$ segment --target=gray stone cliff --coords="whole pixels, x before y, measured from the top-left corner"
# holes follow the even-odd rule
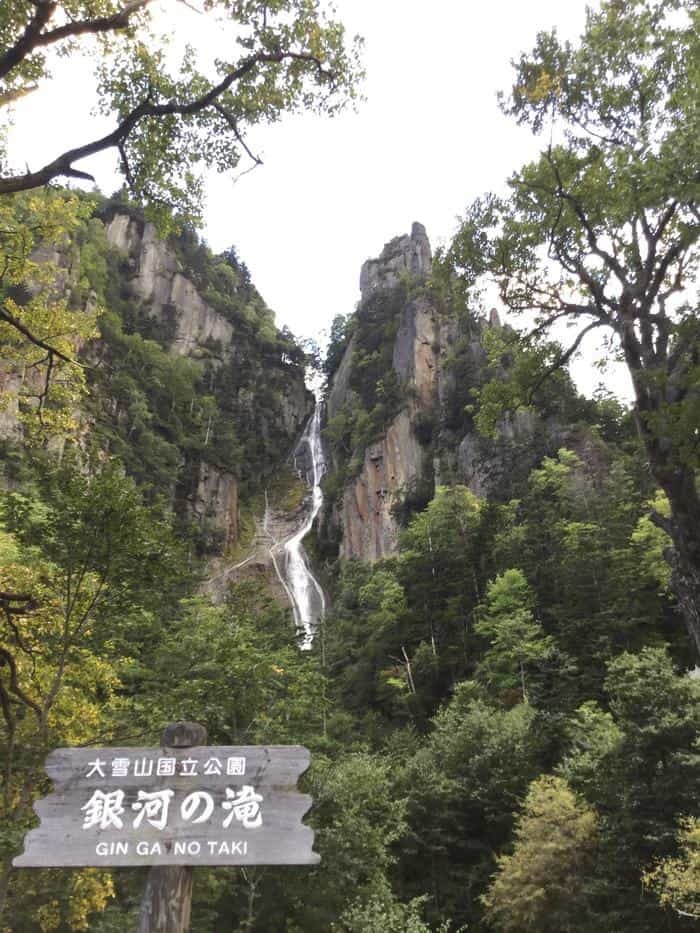
[[[169,351],[182,356],[197,358],[206,355],[215,367],[224,361],[235,366],[237,362],[236,332],[233,324],[208,304],[182,270],[178,258],[167,242],[159,237],[153,224],[142,222],[119,212],[105,225],[107,241],[127,259],[131,274],[128,283],[129,290],[149,316],[157,320],[168,319],[174,331]],[[223,549],[235,544],[238,536],[238,485],[235,476],[208,462],[201,462],[198,479],[188,505],[190,515],[221,536]],[[301,430],[313,406],[313,399],[300,378],[284,380],[277,415],[280,429],[290,437],[290,443]],[[239,390],[239,402],[254,409],[254,398],[246,396],[245,390]],[[207,350],[214,344],[222,348],[219,363]],[[261,422],[258,429],[265,437],[271,426]]]
[[[411,234],[397,237],[385,245],[379,257],[363,263],[360,280],[361,305],[378,291],[408,284],[407,296],[401,309],[392,350],[392,368],[405,391],[403,407],[380,436],[361,453],[361,467],[348,482],[339,501],[323,518],[339,535],[339,557],[374,561],[397,554],[399,529],[394,508],[417,483],[425,488],[454,482],[466,485],[475,495],[486,496],[511,467],[507,447],[521,449],[543,428],[537,415],[522,411],[501,420],[495,441],[481,437],[474,427],[464,426],[464,404],[452,401],[465,395],[463,389],[478,385],[488,363],[483,337],[486,329],[503,327],[495,308],[486,318],[472,319],[466,329],[455,316],[438,307],[429,286],[432,264],[430,245],[424,226],[414,222]],[[330,384],[327,399],[328,418],[333,418],[355,395],[350,385],[357,340],[353,335]],[[448,411],[456,407],[462,427],[449,427]],[[458,377],[452,364],[457,350],[463,373]]]
[[[249,367],[250,359],[239,360],[244,351],[239,348],[235,326],[208,303],[186,274],[174,249],[159,236],[154,226],[119,210],[103,223],[107,244],[121,256],[122,290],[140,313],[165,326],[159,329],[168,334],[167,351],[173,354],[194,359],[203,359],[214,369],[224,365],[234,369],[240,362]],[[187,499],[186,510],[191,518],[215,533],[224,548],[236,543],[239,528],[238,485],[236,476],[203,459],[195,471],[192,488]],[[306,387],[301,373],[275,372],[275,387],[280,401],[273,415],[258,416],[253,392],[245,387],[238,390],[237,404],[255,424],[260,436],[267,437],[272,433],[288,437],[290,450],[313,408],[313,397]],[[18,393],[31,376],[0,366],[0,391],[8,402],[0,406],[0,439],[21,443],[23,432],[19,411]],[[40,248],[34,258],[54,263],[58,270],[55,289],[61,294],[67,292],[75,275],[68,257],[59,251]],[[89,416],[81,411],[80,420],[85,431],[89,430]]]
[[[380,288],[389,288],[397,284],[403,279],[425,279],[430,275],[432,264],[432,253],[425,227],[417,222],[413,222],[411,234],[397,237],[386,243],[379,258],[367,260],[362,266],[360,278],[360,288],[362,299],[366,299],[373,290]]]
[[[391,509],[405,490],[430,470],[430,459],[414,433],[412,422],[416,412],[434,404],[437,398],[436,311],[426,297],[417,295],[409,299],[402,311],[394,344],[392,364],[402,386],[407,389],[408,402],[387,428],[382,438],[365,449],[361,470],[344,490],[339,514],[331,518],[343,528],[339,556],[373,561],[396,554],[399,528]],[[392,288],[404,281],[416,283],[429,277],[432,265],[432,254],[426,231],[422,224],[414,223],[411,234],[395,238],[385,245],[379,257],[363,263],[360,281],[362,301],[377,290]],[[333,417],[350,397],[349,379],[355,346],[352,339],[330,386],[327,403],[329,417]]]

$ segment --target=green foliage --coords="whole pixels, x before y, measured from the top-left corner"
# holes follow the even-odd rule
[[[421,908],[424,898],[417,898],[405,905],[396,901],[389,887],[385,886],[379,891],[369,897],[365,894],[361,895],[342,916],[340,924],[331,928],[341,930],[345,933],[429,933],[430,929],[421,918]],[[449,929],[449,924],[445,923],[437,929],[443,933]]]
[[[490,685],[502,691],[520,686],[523,701],[527,701],[526,670],[547,659],[553,652],[554,644],[552,637],[544,634],[541,624],[535,620],[533,613],[534,596],[522,572],[516,569],[510,569],[499,575],[488,585],[484,607],[479,619],[475,626],[475,631],[489,640],[489,646],[484,653],[480,671]]]
[[[300,653],[290,636],[288,616],[256,582],[233,585],[225,607],[213,607],[201,598],[185,600],[174,618],[161,632],[158,641],[144,640],[141,652],[134,652],[122,672],[131,696],[129,705],[131,721],[157,736],[163,725],[171,719],[187,719],[205,724],[213,744],[294,744],[302,741],[314,746],[322,732],[326,688],[315,657]]]
[[[329,337],[322,368],[325,379],[325,385],[327,389],[339,367],[352,335],[354,318],[350,315],[336,315],[333,319],[329,332]]]
[[[86,372],[74,363],[80,348],[95,332],[96,307],[77,307],[69,298],[71,278],[71,253],[75,253],[77,244],[68,246],[68,238],[79,239],[85,232],[92,206],[90,201],[68,193],[47,190],[4,198],[0,204],[0,348],[6,375],[1,408],[16,408],[27,439],[40,446],[50,438],[66,438],[76,429],[75,411],[86,392]],[[74,283],[79,290],[84,284],[82,279]]]
[[[585,29],[578,44],[561,41],[554,31],[539,34],[534,50],[518,59],[512,93],[501,101],[504,112],[554,141],[510,179],[510,197],[481,199],[472,205],[446,258],[443,278],[458,275],[465,300],[479,301],[479,287],[486,275],[492,276],[509,311],[535,315],[527,325],[528,345],[542,364],[540,376],[520,364],[514,371],[534,388],[574,356],[588,334],[603,328],[607,338],[601,361],[624,360],[635,394],[634,419],[655,479],[668,498],[672,517],[668,525],[675,551],[668,554],[675,573],[671,581],[697,654],[700,649],[700,540],[700,503],[695,476],[699,463],[694,427],[697,423],[698,325],[695,279],[700,261],[698,207],[699,128],[698,11],[692,0],[607,0],[587,13]],[[492,383],[486,392],[485,420],[492,423],[504,405],[528,404],[518,377],[505,386]],[[553,327],[565,322],[575,329],[569,346],[552,357],[546,344]]]
[[[676,855],[676,820],[693,815],[697,804],[695,791],[700,774],[700,757],[697,740],[700,724],[697,680],[677,674],[666,651],[647,647],[638,654],[624,654],[610,662],[604,688],[610,711],[607,715],[592,705],[582,708],[572,723],[572,747],[561,768],[571,786],[582,793],[600,814],[603,837],[599,875],[604,890],[617,892],[611,913],[621,929],[634,922],[638,929],[652,931],[659,928],[659,908],[651,898],[640,903],[638,893],[641,876],[651,863]]]
[[[60,176],[89,177],[72,165],[87,155],[107,149],[119,149],[120,167],[133,195],[146,203],[149,216],[165,226],[173,222],[169,207],[176,206],[181,214],[196,219],[201,208],[202,176],[208,166],[221,172],[237,168],[242,158],[253,158],[244,137],[246,130],[255,125],[278,122],[286,113],[304,109],[332,115],[355,98],[360,72],[358,39],[346,43],[343,26],[315,0],[283,0],[263,9],[253,4],[213,0],[202,12],[202,29],[225,30],[227,53],[210,60],[206,52],[181,41],[177,54],[170,54],[171,37],[162,33],[146,2],[125,6],[112,0],[63,0],[37,12],[32,3],[20,2],[4,5],[0,19],[0,105],[29,93],[50,78],[51,51],[61,55],[88,53],[94,64],[99,112],[110,121],[114,133],[69,151],[39,172],[13,175],[8,172],[9,153],[0,146],[0,166],[7,177],[0,180],[0,192],[39,187]]]
[[[89,929],[92,912],[103,909],[115,889],[107,872],[72,872],[67,883],[65,872],[11,872],[9,860],[16,853],[24,833],[33,825],[32,800],[45,790],[44,756],[56,746],[95,744],[131,734],[132,723],[128,714],[124,715],[121,670],[130,653],[156,632],[142,623],[159,613],[161,626],[191,581],[165,511],[156,505],[145,506],[133,481],[126,479],[120,464],[108,461],[88,471],[67,452],[59,466],[39,459],[34,487],[29,492],[4,494],[2,505],[4,559],[0,573],[3,602],[0,642],[3,663],[0,674],[0,747],[3,763],[0,805],[0,912],[11,902],[13,930]],[[125,618],[139,621],[128,634]]]
[[[590,894],[590,878],[595,861],[598,829],[596,813],[576,798],[562,778],[543,775],[530,786],[515,831],[515,845],[513,854],[498,857],[498,871],[483,899],[489,926],[504,933],[567,933],[600,930],[600,919],[591,911]]]
[[[403,846],[402,870],[404,890],[412,896],[417,892],[429,893],[431,922],[442,921],[451,916],[455,923],[473,923],[481,914],[477,899],[494,867],[493,852],[505,843],[511,831],[513,803],[538,773],[538,750],[532,709],[523,704],[504,712],[481,699],[471,685],[464,683],[457,688],[453,700],[435,718],[433,731],[419,749],[407,759],[399,779],[399,786],[408,797],[407,819],[411,830]]]
[[[325,367],[326,391],[346,351],[351,354],[348,361],[348,393],[343,406],[328,420],[324,430],[324,436],[335,452],[335,468],[326,475],[323,483],[324,495],[330,506],[337,501],[348,481],[361,470],[366,447],[379,438],[407,402],[406,391],[392,365],[394,342],[408,297],[408,286],[401,284],[389,289],[378,289],[361,302],[353,317],[336,316],[332,325]]]
[[[697,920],[700,916],[700,821],[696,818],[689,817],[682,821],[677,835],[680,852],[679,856],[662,861],[644,875],[644,883],[655,891],[662,905],[671,907],[682,916]]]
[[[483,341],[490,366],[482,386],[473,390],[473,396],[479,403],[474,425],[486,437],[497,437],[497,429],[505,414],[524,411],[535,412],[543,418],[556,418],[570,424],[591,417],[591,405],[579,396],[567,371],[556,365],[562,351],[558,344],[548,342],[530,346],[514,331],[508,328],[490,328],[483,333]]]
[[[235,331],[231,348],[211,340],[190,360],[175,353],[178,321],[171,307],[157,319],[134,300],[127,259],[108,248],[90,200],[20,199],[4,214],[17,237],[31,217],[43,217],[46,244],[62,242],[70,265],[62,320],[68,333],[88,299],[105,306],[100,341],[87,346],[89,413],[58,465],[48,452],[7,453],[0,539],[0,755],[4,764],[0,810],[0,897],[11,903],[1,922],[10,930],[121,930],[133,924],[143,879],[136,873],[10,872],[6,864],[32,820],[31,802],[43,789],[41,757],[58,744],[157,742],[164,723],[178,717],[202,721],[213,741],[224,743],[305,743],[314,756],[303,786],[315,799],[309,817],[323,861],[312,869],[202,869],[195,880],[194,932],[239,929],[296,933],[469,929],[654,933],[687,930],[697,910],[698,681],[681,672],[692,659],[678,636],[664,555],[677,504],[654,488],[625,411],[605,394],[583,401],[557,366],[566,354],[545,339],[522,342],[510,329],[477,318],[483,273],[497,271],[504,298],[517,310],[537,298],[539,332],[562,307],[551,300],[586,300],[614,282],[598,255],[593,282],[578,278],[576,262],[588,269],[590,238],[570,196],[579,202],[599,244],[634,266],[633,223],[643,243],[640,205],[653,228],[676,201],[658,243],[686,249],[695,232],[689,212],[695,83],[693,12],[685,2],[613,1],[590,13],[580,49],[541,35],[534,55],[521,60],[510,111],[542,129],[554,112],[567,118],[569,135],[517,175],[509,201],[481,199],[436,271],[437,311],[457,323],[439,412],[411,408],[412,431],[424,446],[446,460],[468,432],[478,454],[501,464],[488,500],[459,485],[410,484],[393,507],[402,524],[396,557],[369,565],[354,560],[339,566],[322,638],[310,653],[297,650],[288,610],[272,598],[262,577],[236,583],[221,606],[199,594],[194,546],[214,547],[207,527],[189,528],[185,518],[204,467],[237,478],[242,495],[240,547],[251,540],[262,478],[280,507],[296,509],[302,487],[279,466],[292,442],[278,414],[287,386],[298,383],[309,355],[288,332],[278,330],[234,248],[214,257],[187,223],[170,241],[183,273]],[[334,320],[324,373],[332,378],[345,355],[349,393],[326,429],[339,469],[324,480],[327,506],[336,502],[371,444],[410,400],[393,373],[393,350],[401,318],[413,295],[403,286],[375,294],[350,318]],[[696,396],[683,391],[696,380],[694,312],[668,297],[668,344],[689,364],[674,381],[644,372],[647,395],[667,394],[637,422],[672,450],[681,471],[695,463]],[[157,128],[149,126],[133,138],[142,184],[158,197],[184,177],[188,155],[174,152],[160,169],[144,153]],[[26,266],[2,295],[43,328],[50,308],[26,303]],[[123,87],[124,99],[151,76],[158,57],[144,51]],[[121,210],[141,225],[144,213],[120,196],[98,206],[103,219]],[[272,81],[248,87],[255,106],[292,77],[282,69]],[[543,241],[575,268],[540,265]],[[49,433],[69,434],[57,399]],[[338,529],[329,521],[318,553],[330,554]],[[155,92],[181,92],[174,77],[163,72]],[[302,11],[300,42],[317,11],[313,3]],[[650,96],[647,116],[631,106],[641,89]],[[270,105],[272,119],[291,101],[283,96]],[[591,145],[585,127],[607,137]],[[302,9],[282,2],[275,14]]]

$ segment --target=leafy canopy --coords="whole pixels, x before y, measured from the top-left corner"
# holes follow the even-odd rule
[[[44,0],[6,3],[0,12],[0,108],[27,94],[49,79],[58,57],[84,52],[95,59],[99,110],[112,120],[112,130],[100,138],[76,140],[76,145],[35,170],[17,172],[9,153],[0,146],[0,194],[37,187],[60,178],[92,178],[74,165],[83,158],[110,149],[118,153],[121,170],[133,194],[149,205],[151,211],[165,220],[164,205],[169,205],[195,217],[200,207],[202,169],[210,165],[222,172],[236,167],[242,158],[260,163],[245,141],[245,131],[256,124],[276,122],[284,113],[300,109],[334,113],[354,98],[360,73],[358,39],[347,43],[343,27],[319,0],[278,0],[262,3],[251,0],[206,0],[195,29],[209,28],[208,44],[227,50],[219,57],[191,47],[169,49],[168,39],[159,34],[159,18],[152,10],[152,0]],[[182,7],[183,24],[195,12]]]

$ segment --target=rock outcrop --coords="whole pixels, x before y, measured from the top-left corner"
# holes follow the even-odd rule
[[[360,287],[362,299],[366,299],[375,289],[393,287],[405,278],[413,280],[425,279],[429,276],[432,268],[432,253],[425,227],[416,221],[412,226],[411,234],[397,237],[386,243],[379,258],[367,260],[362,266],[360,278]]]
[[[374,561],[397,553],[399,527],[393,509],[402,496],[431,470],[430,456],[413,431],[416,413],[433,408],[437,400],[437,341],[438,323],[435,310],[428,296],[417,291],[409,297],[401,310],[392,351],[392,366],[405,397],[405,404],[385,429],[383,436],[367,446],[363,453],[361,467],[345,488],[336,515],[326,516],[326,520],[341,527],[340,557]],[[414,223],[410,235],[398,237],[386,244],[379,257],[363,263],[360,282],[363,303],[378,291],[392,289],[402,284],[414,286],[429,279],[433,256],[423,224]],[[329,389],[327,404],[329,418],[334,417],[353,396],[350,381],[356,345],[351,339]]]
[[[177,257],[167,243],[159,237],[153,223],[145,223],[124,214],[117,214],[106,224],[105,231],[108,242],[127,256],[133,273],[129,280],[129,287],[135,299],[141,302],[149,316],[159,320],[168,317],[173,326],[172,351],[184,356],[196,356],[201,349],[209,347],[215,340],[225,351],[233,346],[235,330],[232,325],[205,302],[194,285],[182,272]]]
[[[341,517],[343,535],[340,550],[340,557],[373,561],[396,554],[398,544],[398,525],[392,510],[396,500],[425,469],[424,453],[413,432],[408,411],[402,411],[392,422],[383,438],[367,447],[360,473],[346,488],[343,495]]]
[[[366,446],[351,453],[330,449],[331,459],[345,484],[340,495],[336,494],[323,516],[329,548],[337,541],[339,557],[375,561],[398,553],[399,516],[426,503],[435,487],[444,483],[464,484],[480,498],[521,481],[546,451],[554,453],[563,436],[555,420],[545,421],[533,411],[519,411],[500,420],[494,439],[480,436],[471,417],[472,388],[493,377],[485,347],[485,332],[504,327],[495,308],[486,317],[458,316],[439,306],[430,284],[432,254],[424,226],[414,222],[411,234],[397,237],[385,245],[379,257],[363,263],[360,281],[361,299],[355,329],[328,389],[327,404],[329,420],[360,406],[367,355],[386,345],[384,334],[391,333],[390,366],[402,392],[400,410]],[[393,321],[379,320],[370,304],[383,292],[393,291],[402,299],[384,304],[395,314]],[[358,327],[364,327],[365,359],[358,363]],[[372,417],[367,410],[360,417]]]
[[[221,259],[224,274],[213,284],[211,270],[218,259],[191,238],[162,239],[154,225],[145,221],[138,210],[108,204],[99,209],[104,235],[95,224],[90,248],[100,254],[108,283],[104,303],[120,320],[122,331],[156,342],[165,353],[196,361],[201,372],[200,385],[214,415],[203,422],[202,437],[155,430],[158,440],[165,435],[174,466],[167,491],[177,512],[200,527],[202,547],[210,553],[235,545],[239,532],[239,483],[233,451],[237,442],[245,450],[238,460],[245,466],[249,455],[254,456],[257,475],[269,472],[289,454],[313,407],[313,397],[304,384],[303,365],[285,357],[286,345],[275,327],[273,316],[255,289],[244,266],[228,254]],[[75,303],[83,260],[79,239],[62,249],[39,247],[32,258],[55,266],[53,292]],[[0,365],[0,388],[5,404],[0,405],[0,439],[21,444],[23,434],[19,396],[33,375]],[[144,389],[131,381],[125,398],[111,399],[109,379],[103,379],[95,390],[101,393],[103,421],[114,417],[117,433],[125,420],[124,405]],[[118,362],[120,349],[106,341],[95,341],[84,351],[94,360]],[[77,413],[77,419],[88,432],[95,414],[92,407]],[[79,298],[89,310],[96,295]],[[220,296],[216,308],[206,297],[209,293]],[[263,477],[246,477],[249,489]],[[148,425],[154,414],[146,409],[142,416]],[[141,405],[150,403],[142,393]]]
[[[159,237],[154,225],[123,213],[117,213],[106,222],[105,232],[108,243],[121,253],[129,271],[126,286],[144,314],[159,325],[162,333],[168,333],[168,347],[171,353],[195,359],[205,359],[210,367],[250,367],[252,362],[239,344],[235,325],[209,304],[183,269],[180,260],[170,244]],[[203,460],[186,501],[186,511],[224,550],[236,543],[238,536],[238,482],[234,474]],[[258,414],[254,387],[237,389],[236,404],[245,414],[248,420],[256,421],[256,433],[267,440],[273,435],[287,437],[291,447],[314,405],[300,371],[296,377],[268,373],[268,385],[274,384],[279,400],[271,419],[269,413],[264,416]]]

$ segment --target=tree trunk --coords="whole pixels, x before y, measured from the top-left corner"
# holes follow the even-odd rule
[[[670,437],[664,437],[662,413],[667,406],[679,402],[678,388],[672,386],[665,376],[665,368],[651,368],[643,359],[633,328],[627,325],[620,334],[622,346],[635,391],[635,403],[634,416],[638,431],[646,450],[652,475],[668,498],[671,514],[670,521],[664,527],[674,543],[665,555],[672,569],[671,584],[677,598],[679,610],[685,622],[696,656],[700,659],[700,499],[693,467],[681,460],[676,446]]]
[[[652,462],[652,472],[669,499],[671,510],[670,529],[673,545],[666,555],[672,569],[672,586],[677,597],[679,609],[682,614],[698,657],[700,657],[700,498],[697,492],[694,473],[690,468],[678,467],[670,477],[664,469],[657,475]]]

